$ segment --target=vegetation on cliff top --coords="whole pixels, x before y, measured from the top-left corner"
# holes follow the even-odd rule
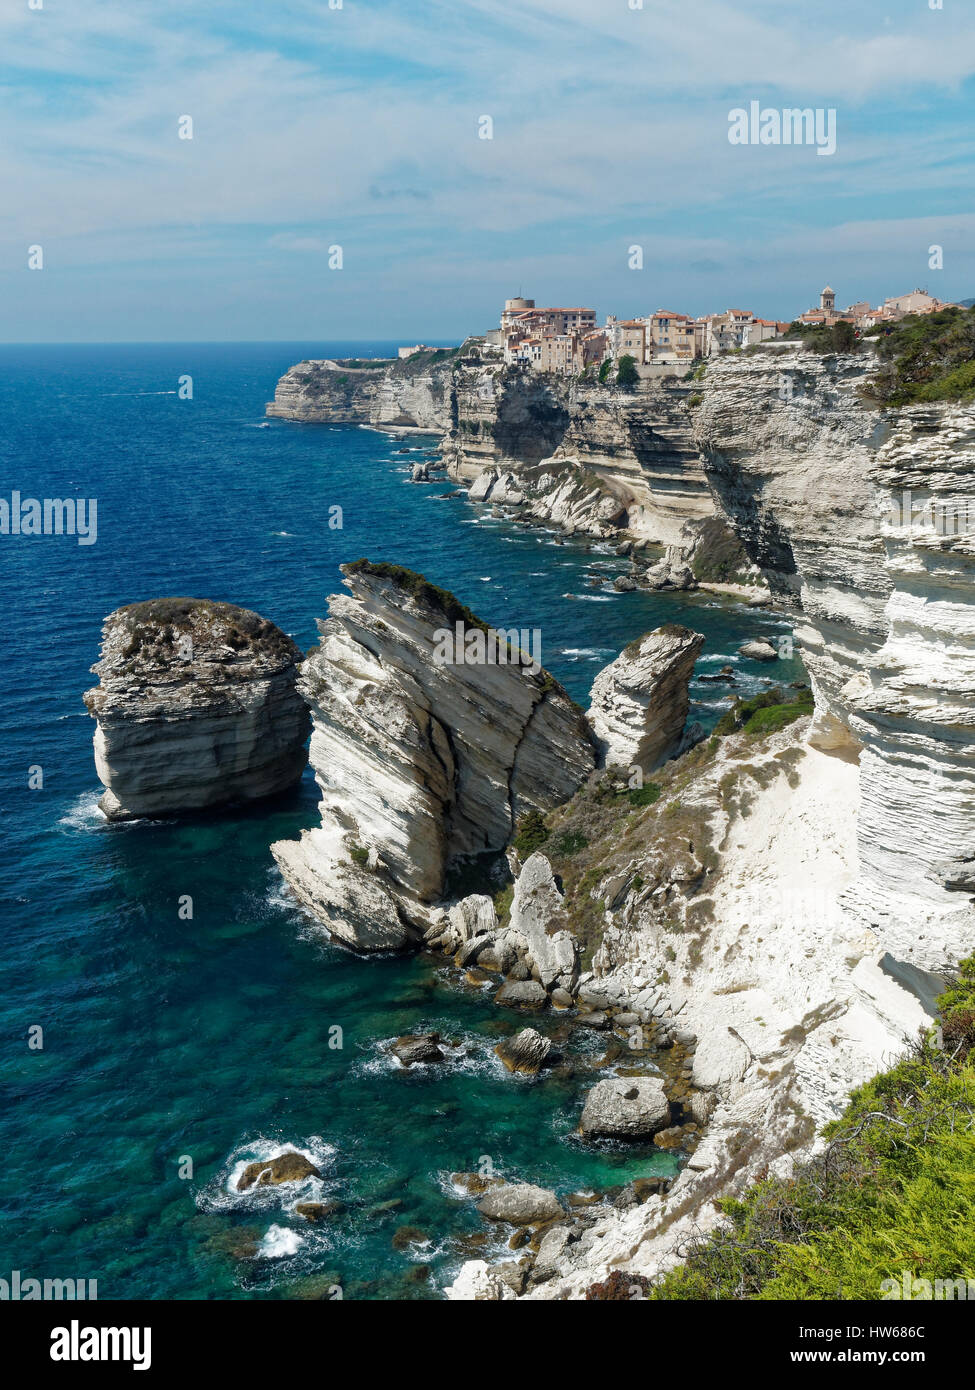
[[[860,351],[861,344],[853,324],[843,321],[838,322],[830,326],[805,324],[795,320],[785,335],[786,339],[800,340],[806,350],[824,354],[835,353],[856,353]]]
[[[930,1281],[912,1296],[931,1298],[930,1284],[944,1280],[945,1297],[967,1297],[956,1281],[975,1281],[975,957],[962,962],[959,980],[940,997],[941,1035],[934,1028],[906,1059],[857,1090],[842,1117],[824,1129],[825,1151],[797,1168],[791,1178],[765,1177],[741,1199],[720,1203],[730,1224],[695,1245],[682,1265],[644,1296],[657,1300],[761,1300],[880,1299],[902,1288],[903,1277]]]
[[[719,737],[743,731],[750,736],[758,736],[776,732],[803,716],[813,714],[814,702],[811,690],[807,687],[800,688],[789,698],[778,686],[746,700],[738,699],[733,707],[719,721],[714,730],[714,736]]]
[[[859,340],[852,324],[840,322],[828,327],[793,323],[785,337],[800,340],[806,349],[825,354],[859,352],[866,346],[877,352],[881,366],[862,391],[864,398],[875,403],[897,407],[918,403],[955,402],[964,403],[975,400],[975,309],[951,307],[931,314],[912,315],[894,323],[881,323],[863,331]]]
[[[341,566],[342,572],[348,575],[362,574],[376,578],[389,580],[419,603],[439,614],[452,623],[460,622],[467,626],[487,632],[489,627],[449,591],[434,584],[421,574],[406,567],[389,562],[373,562],[364,557]]]
[[[919,403],[947,401],[968,402],[975,400],[975,310],[950,308],[933,314],[908,317],[895,324],[881,324],[867,331],[867,340],[873,342],[881,359],[881,367],[871,383],[871,391],[882,403],[897,406]]]
[[[301,654],[295,643],[273,623],[254,612],[228,603],[188,597],[164,597],[129,604],[116,611],[130,636],[123,653],[127,659],[139,654],[172,658],[172,649],[180,636],[191,633],[196,640],[210,639],[240,652],[260,646],[267,655],[285,660],[296,660]]]

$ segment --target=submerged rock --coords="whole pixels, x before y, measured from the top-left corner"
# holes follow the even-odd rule
[[[589,719],[608,765],[638,766],[648,773],[676,754],[689,712],[689,684],[694,665],[704,643],[704,636],[679,625],[667,624],[633,643],[597,675],[592,688]]]
[[[106,817],[115,820],[189,812],[278,794],[299,780],[307,760],[305,744],[311,726],[308,709],[295,687],[301,651],[280,629],[254,612],[228,604],[193,598],[164,598],[133,604],[114,611],[104,622],[101,658],[92,670],[101,680],[83,696],[89,712],[97,722],[94,743],[96,770],[106,789],[99,804]]]
[[[445,1055],[441,1049],[439,1033],[416,1035],[405,1035],[397,1039],[393,1044],[391,1050],[405,1068],[417,1063],[427,1063],[443,1061]]]
[[[339,1214],[345,1210],[344,1204],[336,1199],[325,1202],[297,1203],[295,1207],[295,1212],[304,1217],[309,1223],[317,1223],[330,1216]]]
[[[580,1124],[581,1132],[588,1137],[608,1137],[630,1139],[649,1138],[669,1126],[671,1118],[670,1105],[661,1082],[655,1078],[615,1078],[599,1082],[587,1095]]]
[[[287,1151],[269,1160],[258,1160],[248,1165],[236,1184],[237,1191],[246,1191],[255,1185],[262,1186],[302,1181],[310,1177],[322,1177],[321,1171],[303,1155],[294,1151]]]

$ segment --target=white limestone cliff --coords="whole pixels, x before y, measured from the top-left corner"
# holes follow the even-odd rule
[[[709,368],[695,424],[715,495],[774,588],[802,609],[796,635],[817,696],[813,744],[858,764],[861,804],[857,830],[860,870],[846,900],[895,957],[926,969],[942,969],[975,945],[975,922],[970,893],[956,884],[954,865],[971,855],[975,809],[975,409],[942,404],[881,411],[872,406],[865,387],[876,362],[870,357],[821,357],[797,351],[715,364]]]
[[[689,707],[689,684],[697,658],[704,644],[704,636],[679,625],[668,623],[633,643],[597,675],[592,687],[588,716],[607,764],[626,767],[637,766],[648,774],[677,753],[685,728]]]
[[[504,661],[437,661],[442,633],[482,632],[482,625],[450,595],[405,570],[361,562],[343,568],[350,594],[331,597],[329,619],[320,624],[322,642],[303,664],[299,687],[311,707],[314,726],[309,756],[322,792],[322,828],[271,848],[297,896],[344,940],[363,949],[377,949],[374,907],[381,900],[386,945],[404,946],[432,923],[430,907],[441,899],[447,867],[460,856],[499,850],[509,841],[517,819],[531,810],[548,810],[566,800],[595,767],[595,748],[585,717],[550,675],[515,661],[506,647]]]

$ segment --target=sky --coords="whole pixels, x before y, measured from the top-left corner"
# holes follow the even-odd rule
[[[0,9],[0,340],[7,342],[325,340],[453,341],[496,325],[503,300],[515,294],[630,317],[664,308],[696,315],[732,307],[787,320],[813,305],[828,281],[841,307],[925,287],[947,301],[975,295],[975,5],[967,0],[805,0],[441,0],[3,0]],[[809,108],[836,111],[836,153],[822,157],[813,145],[730,144],[729,114],[758,101],[762,109]],[[40,246],[44,268],[28,269],[30,248]],[[934,245],[943,247],[943,269],[929,268]],[[330,247],[341,247],[341,268],[330,268]],[[179,138],[185,116],[192,117],[192,139]]]

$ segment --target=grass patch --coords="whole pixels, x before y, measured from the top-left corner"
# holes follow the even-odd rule
[[[756,737],[776,732],[803,716],[813,714],[814,702],[810,690],[799,690],[788,700],[780,687],[775,687],[746,700],[737,700],[734,706],[718,722],[714,730],[714,737],[721,737],[743,731]]]

